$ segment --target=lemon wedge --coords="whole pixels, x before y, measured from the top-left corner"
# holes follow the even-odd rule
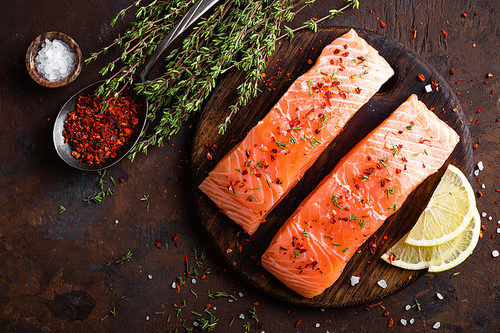
[[[452,268],[463,262],[472,252],[477,244],[479,238],[481,226],[479,212],[474,208],[474,215],[464,230],[453,239],[444,244],[436,246],[427,246],[423,247],[408,245],[405,241],[408,235],[405,236],[386,252],[382,255],[382,259],[393,265],[401,268],[415,270],[428,268],[428,272],[441,272]]]
[[[444,244],[455,238],[467,227],[473,216],[476,206],[475,196],[472,188],[469,182],[463,173],[453,165],[449,165],[433,194],[427,206],[406,238],[405,244],[422,247],[427,246],[436,246]]]

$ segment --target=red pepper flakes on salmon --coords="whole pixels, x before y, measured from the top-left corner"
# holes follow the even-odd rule
[[[269,213],[293,187],[329,144],[339,133],[352,116],[367,102],[394,73],[389,64],[352,29],[325,47],[315,65],[296,80],[273,108],[217,165],[199,187],[222,211],[249,234],[253,234]],[[244,189],[234,185],[235,182],[248,184]]]
[[[373,254],[376,249],[376,238],[370,238],[389,216],[401,207],[408,196],[419,184],[443,165],[459,141],[459,137],[456,132],[419,101],[415,94],[404,103],[378,127],[353,148],[334,169],[304,201],[280,229],[261,259],[262,266],[290,288],[305,297],[310,298],[319,295],[338,279],[350,258],[366,240],[370,239],[369,247]],[[300,244],[301,252],[296,253],[279,251],[279,246],[289,246],[289,244]],[[387,136],[388,131],[404,130],[402,135]],[[409,121],[413,121],[412,129],[404,131]],[[329,223],[332,216],[341,223]],[[386,167],[376,168],[377,163],[382,163]]]

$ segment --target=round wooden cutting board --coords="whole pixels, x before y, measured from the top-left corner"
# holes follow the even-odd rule
[[[192,193],[198,218],[215,248],[229,266],[255,287],[274,297],[293,304],[314,307],[343,307],[371,303],[400,290],[425,273],[425,270],[417,271],[403,270],[388,264],[379,257],[411,228],[426,205],[446,166],[423,182],[408,198],[403,206],[383,224],[376,234],[377,251],[371,255],[367,241],[352,258],[335,284],[320,295],[310,299],[302,297],[287,287],[260,266],[260,258],[281,226],[294,211],[300,203],[336,165],[341,158],[413,93],[460,135],[461,139],[448,161],[458,167],[470,178],[473,170],[472,147],[470,135],[460,106],[451,89],[440,75],[415,53],[399,43],[385,36],[365,31],[358,31],[359,35],[375,48],[391,65],[396,73],[367,104],[360,109],[349,122],[342,133],[333,141],[300,181],[271,213],[255,234],[251,237],[222,213],[197,187],[225,154],[240,141],[253,126],[266,115],[295,79],[310,68],[327,44],[349,30],[349,28],[325,28],[316,33],[306,32],[296,35],[291,42],[281,41],[269,61],[265,74],[265,79],[260,85],[261,92],[233,117],[225,135],[218,134],[218,127],[230,113],[229,107],[236,101],[238,84],[244,79],[244,73],[236,71],[229,74],[220,82],[207,103],[197,127],[191,159]],[[440,87],[427,94],[425,88],[432,78]],[[354,286],[350,285],[350,276],[360,276],[360,283]],[[376,282],[383,279],[388,283],[385,289],[378,286]],[[425,82],[418,80],[419,73],[425,77]]]

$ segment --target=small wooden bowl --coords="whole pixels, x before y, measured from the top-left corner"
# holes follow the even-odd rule
[[[65,34],[60,32],[47,32],[37,37],[30,45],[27,51],[25,61],[28,72],[35,82],[43,86],[50,88],[55,88],[64,86],[74,81],[80,73],[82,68],[82,53],[80,48],[76,42],[72,38]],[[50,82],[52,81],[47,80],[37,71],[35,63],[35,58],[41,49],[41,45],[45,42],[46,38],[51,41],[57,39],[65,42],[72,48],[75,55],[75,63],[73,69],[68,76],[58,81]]]

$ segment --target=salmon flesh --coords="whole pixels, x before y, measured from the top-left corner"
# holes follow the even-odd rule
[[[252,236],[269,213],[296,184],[333,139],[340,133],[347,122],[380,88],[394,73],[389,64],[352,29],[325,47],[315,65],[307,72],[298,78],[265,117],[256,126],[252,128],[245,138],[226,155],[209,174],[199,187],[226,215]]]
[[[412,96],[394,111],[384,122],[361,141],[344,157],[334,169],[302,203],[281,228],[262,257],[262,266],[290,288],[306,298],[311,298],[320,294],[338,279],[347,263],[359,247],[383,224],[386,219],[401,207],[408,196],[419,184],[443,165],[459,141],[457,133],[428,109],[416,96]]]

